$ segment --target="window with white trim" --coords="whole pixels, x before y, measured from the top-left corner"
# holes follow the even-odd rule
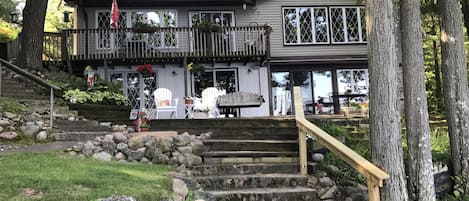
[[[330,7],[331,31],[331,38],[333,44],[347,43],[366,43],[366,31],[364,15],[365,14],[364,7]]]
[[[328,11],[326,7],[303,7],[293,8],[287,7],[283,9],[284,40],[284,45],[301,44],[329,44],[328,19]]]

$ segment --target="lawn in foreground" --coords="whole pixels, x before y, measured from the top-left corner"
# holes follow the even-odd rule
[[[34,200],[61,201],[85,201],[119,195],[127,195],[135,197],[140,201],[158,200],[163,196],[167,197],[171,196],[171,179],[163,175],[171,168],[166,166],[154,165],[132,164],[122,164],[115,162],[102,162],[89,159],[81,159],[60,153],[49,153],[45,154],[22,154],[0,155],[0,200],[4,201],[15,200],[32,200],[22,195],[22,191],[28,188],[38,190],[43,192],[42,198]]]

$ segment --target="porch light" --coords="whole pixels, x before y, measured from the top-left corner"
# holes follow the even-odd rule
[[[70,13],[72,12],[68,11],[64,11],[63,14],[64,14],[63,19],[64,22],[66,23],[70,22]]]
[[[11,11],[13,12],[10,12],[11,20],[11,22],[16,23],[18,23],[18,13],[14,12],[16,11]]]

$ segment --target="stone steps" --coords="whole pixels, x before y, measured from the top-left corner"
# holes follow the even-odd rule
[[[215,200],[220,201],[321,201],[318,197],[318,193],[315,189],[300,187],[292,187],[288,188],[264,188],[246,189],[236,190],[214,191],[205,191],[212,195]]]
[[[237,190],[249,188],[271,188],[290,187],[303,186],[307,185],[307,177],[297,174],[255,174],[249,175],[245,174],[243,175],[230,175],[208,176],[197,177],[195,178],[204,190],[208,191],[215,190],[219,191],[222,190]]]
[[[212,150],[229,151],[260,151],[265,150],[278,151],[291,150],[297,148],[298,144],[296,140],[233,140],[214,139],[210,140],[206,140],[202,142]]]
[[[218,164],[206,165],[208,164],[196,166],[191,168],[192,174],[195,176],[221,175],[228,175],[251,174],[263,173],[267,174],[279,174],[283,173],[285,174],[289,173],[290,174],[299,172],[299,167],[297,163],[275,163],[277,164],[269,163],[261,163],[255,164],[249,163],[251,164]]]

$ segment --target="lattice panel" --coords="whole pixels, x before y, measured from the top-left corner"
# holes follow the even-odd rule
[[[359,27],[357,8],[345,8],[346,13],[347,35],[347,42],[358,42],[360,41],[359,32],[360,32]]]
[[[344,24],[343,23],[344,18],[343,13],[343,9],[341,8],[332,8],[330,9],[331,17],[331,24],[332,36],[333,42],[345,42]]]
[[[284,39],[286,44],[293,44],[298,42],[297,33],[297,20],[296,9],[284,9],[284,16],[283,14],[284,20]]]
[[[311,10],[310,8],[299,8],[298,11],[299,11],[300,31],[300,39],[301,43],[309,43],[313,42],[312,28]]]
[[[325,8],[315,8],[314,10],[315,24],[315,41],[318,43],[325,43],[329,42],[328,27],[328,18],[327,9]]]
[[[362,41],[367,41],[366,28],[366,24],[365,20],[366,18],[365,14],[365,10],[364,8],[360,8],[361,25],[362,39]]]

